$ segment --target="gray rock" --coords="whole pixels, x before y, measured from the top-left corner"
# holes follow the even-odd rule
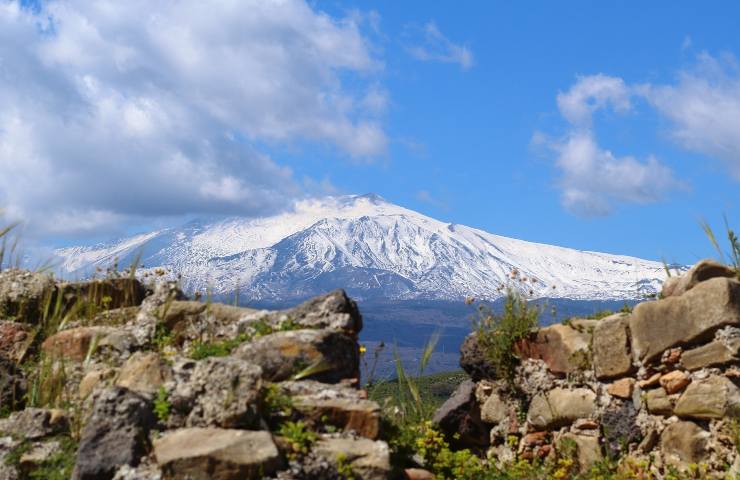
[[[660,447],[668,463],[676,465],[692,463],[698,463],[707,458],[709,453],[708,448],[710,433],[691,421],[680,421],[669,425],[664,430],[661,436]]]
[[[626,375],[633,369],[627,328],[629,314],[619,313],[605,318],[599,321],[594,329],[592,344],[593,366],[596,377],[600,379],[614,378]]]
[[[631,445],[639,443],[642,438],[642,433],[637,423],[638,412],[633,403],[629,402],[613,403],[601,414],[600,422],[606,453],[613,459],[619,458]]]
[[[20,322],[34,323],[40,319],[42,310],[46,303],[53,300],[55,285],[53,278],[49,274],[32,272],[18,269],[7,269],[0,272],[0,318],[16,320]]]
[[[341,330],[355,334],[359,333],[363,327],[362,318],[356,303],[347,296],[344,290],[339,289],[324,295],[313,298],[292,309],[275,312],[270,314],[271,321],[279,323],[288,320],[293,321],[304,328]]]
[[[44,437],[68,431],[69,423],[65,411],[56,409],[28,408],[19,412],[15,412],[5,419],[0,419],[0,433],[9,434],[29,440],[37,440]]]
[[[645,395],[645,399],[648,411],[652,414],[655,415],[669,416],[673,414],[673,404],[663,388],[658,388],[647,391]]]
[[[714,375],[707,378],[693,381],[686,389],[679,399],[673,412],[680,417],[686,417],[698,419],[720,419],[727,416],[734,417],[740,416],[740,389],[730,380],[722,376]]]
[[[530,403],[527,415],[527,421],[536,428],[542,430],[556,428],[568,425],[581,418],[589,418],[593,416],[596,410],[596,395],[593,391],[583,388],[572,389],[556,388],[545,393],[541,393],[535,396]]]
[[[255,427],[259,421],[258,405],[262,371],[258,366],[237,358],[229,357],[211,357],[195,363],[188,381],[178,384],[170,399],[173,407],[187,416],[186,425],[190,427],[199,427],[214,426],[226,428],[244,428]]]
[[[432,420],[436,425],[452,439],[451,443],[457,446],[486,447],[489,441],[488,428],[483,423],[480,416],[480,409],[475,397],[475,383],[469,379],[460,384],[454,393],[435,413]]]
[[[92,412],[82,431],[77,457],[72,477],[75,480],[106,480],[112,478],[118,468],[123,465],[136,466],[149,449],[149,431],[155,420],[152,413],[152,404],[144,397],[121,387],[111,387],[100,391],[94,400]]]
[[[476,334],[471,332],[464,340],[460,352],[460,366],[471,377],[473,381],[478,381],[484,379],[497,379],[496,371],[485,352],[480,345]]]
[[[501,397],[498,393],[492,392],[481,407],[481,418],[484,422],[492,424],[497,424],[509,418],[510,407]]]
[[[309,378],[328,383],[335,383],[347,378],[359,378],[359,348],[355,340],[342,332],[326,330],[297,330],[273,333],[256,339],[239,347],[233,355],[260,366],[263,372],[263,378],[272,381],[281,381],[289,379],[295,375],[301,373]]]
[[[681,363],[683,367],[690,371],[715,366],[721,366],[730,363],[740,361],[740,338],[735,337],[725,342],[715,340],[708,344],[689,350],[683,352],[681,358]]]
[[[154,454],[165,479],[178,480],[228,480],[259,479],[272,474],[282,466],[283,462],[278,450],[269,432],[210,428],[187,428],[171,432],[154,441]]]
[[[356,439],[344,438],[323,438],[314,445],[313,450],[317,455],[325,457],[330,463],[337,464],[341,461],[350,468],[354,477],[360,480],[385,480],[391,477],[390,452],[387,442],[370,440],[363,438]]]
[[[674,296],[661,300],[642,303],[636,306],[631,315],[629,322],[633,355],[636,360],[650,362],[659,358],[666,349],[692,343],[706,338],[725,325],[740,325],[740,281],[726,278],[713,278],[698,284],[682,296]]]

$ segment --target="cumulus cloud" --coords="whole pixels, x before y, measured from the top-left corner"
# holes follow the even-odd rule
[[[672,123],[671,135],[678,143],[685,148],[723,161],[733,177],[740,180],[740,69],[734,57],[716,58],[705,53],[700,55],[697,67],[682,71],[675,85],[641,85],[638,90],[658,112]]]
[[[416,27],[411,29],[414,44],[407,47],[407,51],[417,60],[459,64],[462,69],[466,70],[471,68],[474,64],[474,58],[472,52],[468,47],[454,43],[441,33],[435,22],[429,22],[420,28]]]
[[[532,141],[539,142],[545,141],[556,154],[555,163],[560,172],[559,186],[561,190],[561,201],[564,207],[573,213],[584,216],[608,215],[617,203],[624,202],[645,204],[660,200],[670,191],[682,185],[675,178],[672,170],[653,157],[640,161],[631,156],[618,156],[599,146],[592,126],[594,113],[598,110],[610,107],[617,112],[625,113],[631,109],[630,99],[632,92],[622,79],[600,74],[580,77],[568,91],[558,94],[557,101],[560,113],[569,123],[568,133],[561,139],[548,141],[539,134]]]
[[[384,153],[387,141],[381,121],[388,95],[376,80],[384,65],[374,56],[356,21],[351,18],[334,18],[311,8],[303,0],[202,2],[197,0],[161,1],[69,0],[45,3],[32,12],[15,1],[0,1],[0,172],[0,203],[11,216],[23,218],[42,231],[62,233],[98,231],[136,217],[198,213],[258,214],[282,208],[302,190],[290,171],[259,151],[253,145],[316,143],[329,145],[351,157],[365,158]]]

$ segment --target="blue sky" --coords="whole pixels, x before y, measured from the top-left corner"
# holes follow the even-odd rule
[[[167,2],[62,1],[39,4],[33,12],[9,0],[0,0],[0,165],[7,174],[0,182],[0,201],[11,215],[28,220],[30,233],[48,243],[65,244],[110,237],[203,214],[259,215],[289,208],[290,200],[307,195],[374,192],[394,202],[444,220],[526,240],[688,263],[713,253],[697,222],[704,217],[720,230],[724,213],[737,228],[740,217],[740,45],[736,24],[740,9],[736,2],[464,2],[285,2],[281,4],[222,1],[204,11],[197,1]]]

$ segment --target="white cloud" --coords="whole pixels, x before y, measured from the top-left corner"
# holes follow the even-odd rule
[[[681,186],[670,169],[652,156],[642,162],[631,156],[617,156],[599,146],[592,127],[593,115],[597,110],[611,107],[618,112],[630,111],[631,90],[621,78],[599,75],[580,77],[568,91],[557,95],[557,101],[560,112],[569,123],[569,130],[563,139],[548,141],[550,148],[556,152],[556,165],[560,172],[559,187],[561,191],[561,202],[566,209],[578,215],[593,216],[610,214],[616,203],[622,202],[646,204],[660,200],[670,191]],[[547,141],[538,132],[533,139],[533,144]]]
[[[331,145],[352,157],[365,158],[384,153],[387,141],[380,119],[387,103],[387,93],[375,80],[382,67],[355,21],[330,17],[309,7],[303,0],[202,2],[197,0],[161,1],[71,0],[45,3],[35,15],[14,1],[0,1],[0,172],[0,203],[10,214],[27,219],[38,229],[56,233],[97,231],[137,217],[194,213],[224,213],[255,214],[282,208],[302,190],[289,171],[250,145],[313,142]]]
[[[740,180],[740,70],[734,57],[716,58],[706,54],[701,54],[697,68],[682,71],[675,85],[644,85],[639,88],[640,93],[656,108],[659,113],[671,121],[673,138],[686,149],[719,159],[724,162],[734,178]]]
[[[429,22],[421,28],[412,28],[415,37],[419,37],[414,39],[415,44],[407,47],[408,52],[415,58],[422,61],[434,61],[446,63],[454,63],[458,64],[465,70],[470,69],[474,64],[474,58],[472,53],[468,47],[454,43],[444,36],[434,22]]]

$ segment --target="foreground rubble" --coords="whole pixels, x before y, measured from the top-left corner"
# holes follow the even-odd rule
[[[78,283],[59,283],[44,274],[11,270],[0,272],[0,403],[7,417],[0,421],[0,479],[45,478],[104,479],[164,479],[337,478],[351,471],[355,478],[384,479],[391,475],[389,447],[379,437],[381,408],[359,389],[359,347],[356,339],[363,323],[356,304],[339,290],[284,311],[267,311],[190,301],[172,284],[162,283],[155,288],[146,288],[133,278],[114,278]]]

